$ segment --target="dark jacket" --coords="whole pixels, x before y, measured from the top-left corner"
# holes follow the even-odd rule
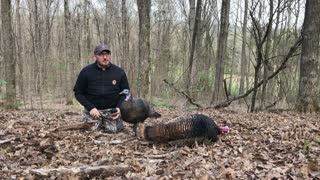
[[[125,99],[125,95],[119,95],[120,92],[125,89],[129,89],[129,85],[128,82],[127,77],[123,69],[113,64],[105,70],[102,70],[97,64],[97,62],[89,65],[83,68],[80,73],[74,87],[74,91],[76,99],[85,107],[85,109],[89,111],[95,108],[100,109],[98,110],[118,107]]]

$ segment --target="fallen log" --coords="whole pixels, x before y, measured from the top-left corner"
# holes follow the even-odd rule
[[[72,124],[64,126],[59,127],[55,130],[62,131],[75,130],[79,130],[84,129],[82,130],[87,130],[94,126],[95,123],[99,121],[95,120],[90,120],[92,121],[88,121],[80,123]]]
[[[123,140],[116,140],[106,141],[96,140],[92,138],[91,138],[94,142],[96,144],[112,145],[122,144],[127,142],[130,141],[134,140],[136,138],[130,138]]]
[[[16,139],[16,137],[8,139],[5,140],[1,140],[0,142],[0,145],[10,142]]]
[[[72,175],[79,176],[82,178],[91,178],[96,177],[103,178],[116,175],[120,176],[124,175],[128,172],[133,170],[133,168],[128,166],[129,165],[114,165],[110,166],[91,166],[77,167],[73,167],[67,168],[69,167],[63,167],[48,169],[44,168],[27,170],[28,172],[26,173],[31,173],[41,177],[43,178],[45,177],[49,177],[57,173],[63,176],[67,176]]]
[[[148,155],[144,155],[145,157],[151,159],[149,158],[154,159],[159,159],[164,158],[171,159],[180,155],[180,152],[178,151],[172,151],[174,152],[164,153],[166,154],[162,154],[152,155],[154,154]]]

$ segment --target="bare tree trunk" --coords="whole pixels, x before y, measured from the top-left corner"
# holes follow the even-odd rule
[[[20,93],[21,96],[23,101],[24,107],[26,107],[26,101],[24,84],[25,76],[24,65],[23,60],[27,60],[26,59],[21,57],[23,57],[23,46],[24,46],[22,38],[22,27],[21,23],[20,4],[20,0],[16,0],[17,9],[16,10],[17,29],[16,42],[16,50],[17,64],[19,72],[19,76],[18,81]]]
[[[175,29],[172,27],[173,23],[173,17],[170,15],[174,13],[172,7],[174,2],[166,1],[159,1],[157,7],[158,11],[156,12],[154,22],[155,22],[154,27],[156,27],[156,34],[153,41],[154,41],[151,46],[156,51],[153,51],[155,61],[154,62],[154,67],[156,67],[152,75],[152,95],[165,95],[166,91],[164,89],[163,79],[167,79],[169,77],[170,67],[172,63],[172,48],[172,31]],[[175,53],[179,55],[179,52]],[[163,63],[165,59],[166,63]]]
[[[248,0],[245,0],[245,6],[243,22],[242,31],[242,43],[241,60],[241,67],[240,74],[241,72],[240,83],[239,94],[243,94],[244,92],[245,83],[245,79],[247,75],[247,58],[246,54],[247,32],[246,28],[247,30],[248,10]]]
[[[150,87],[151,83],[150,76],[151,67],[150,46],[150,32],[151,28],[150,23],[150,19],[151,1],[149,0],[137,0],[139,16],[139,68],[141,68],[139,71],[138,83],[138,87],[140,87],[141,88],[138,93],[140,97],[142,97],[146,99],[150,99],[150,92],[151,88]]]
[[[187,87],[188,92],[191,93],[191,89],[193,84],[194,74],[194,72],[193,74],[195,66],[194,63],[194,55],[196,43],[196,39],[198,35],[198,32],[199,24],[201,20],[201,12],[202,0],[198,0],[197,2],[196,13],[195,18],[193,31],[191,45],[190,49],[189,62],[188,80]]]
[[[221,17],[220,31],[219,35],[218,46],[216,62],[215,80],[213,96],[211,103],[212,105],[215,101],[218,102],[224,99],[225,97],[224,91],[223,89],[224,69],[224,63],[227,56],[226,57],[227,51],[227,40],[228,34],[229,18],[230,4],[230,0],[222,0]]]
[[[52,61],[52,56],[50,56],[52,52],[52,47],[51,49],[52,41],[52,29],[55,16],[59,6],[58,7],[59,2],[55,2],[54,0],[46,0],[45,3],[45,11],[46,9],[45,16],[45,33],[43,46],[44,46],[42,51],[44,55],[43,60],[43,66],[42,70],[43,78],[42,77],[43,91],[45,93],[53,93],[49,91],[52,90],[49,85],[49,80],[48,80],[50,76],[49,74],[50,72],[51,66],[49,66],[50,62],[51,59]]]
[[[189,35],[188,37],[189,41],[189,53],[186,53],[189,55],[187,64],[188,72],[192,72],[192,67],[190,67],[190,57],[192,49],[192,40],[195,26],[196,12],[196,4],[195,0],[189,0],[189,6],[190,6],[188,19]],[[186,82],[186,89],[190,94],[191,89],[189,89],[193,86],[191,84],[192,78],[191,80],[192,76],[191,74],[187,74]]]
[[[74,45],[77,46],[77,52],[74,54],[77,54],[77,59],[78,63],[79,61],[82,63],[80,63],[80,67],[82,67],[81,65],[82,65],[83,54],[82,41],[83,43],[82,35],[83,31],[81,19],[82,14],[81,13],[81,8],[78,8],[76,12],[77,15],[76,20],[75,26],[76,32],[76,38],[74,39],[77,39],[77,43]],[[74,77],[76,77],[76,74],[74,74]]]
[[[267,80],[269,73],[270,70],[271,72],[271,67],[269,63],[269,57],[271,42],[272,21],[273,17],[273,0],[270,0],[270,9],[269,14],[270,12],[269,22],[267,31],[271,33],[269,33],[267,34],[266,41],[265,51],[263,63],[264,72],[263,77],[263,83],[262,87],[261,100],[260,109],[264,109],[266,106],[265,97],[266,99],[267,93]]]
[[[279,43],[278,32],[280,20],[281,11],[279,10],[277,10],[277,12],[275,26],[273,33],[273,40],[271,56],[273,59],[278,60],[277,56],[276,58],[278,45]],[[269,81],[269,88],[271,92],[276,92],[276,84],[277,78],[276,78]],[[280,7],[281,3],[281,0],[277,0],[277,7]],[[277,98],[278,96],[278,94],[273,93],[273,99]]]
[[[104,44],[107,44],[111,46],[115,46],[115,43],[113,43],[116,37],[112,37],[113,33],[113,29],[112,31],[113,26],[114,14],[114,9],[112,0],[105,0],[106,6],[106,10],[104,22]],[[115,48],[113,48],[113,54],[115,54]]]
[[[13,53],[14,51],[14,40],[12,32],[13,32],[11,12],[11,0],[1,0],[1,7],[2,33],[2,37],[3,47],[5,47],[3,50],[3,56],[5,63],[5,71],[6,75],[5,78],[7,83],[6,84],[6,100],[5,104],[7,108],[16,108],[16,86],[15,69],[16,59]]]
[[[127,71],[131,68],[129,68],[130,66],[128,65],[132,62],[129,59],[129,22],[127,6],[127,0],[122,0],[121,8],[122,20],[122,58],[121,63],[122,61],[122,67]],[[129,79],[129,83],[130,81],[132,79]]]
[[[64,51],[65,47],[64,42],[65,44],[64,38],[65,40],[64,31],[64,23],[63,21],[59,23],[58,34],[58,48],[59,46],[58,56],[60,60],[59,62],[60,66],[65,66],[65,55]],[[66,78],[65,71],[66,70],[62,69],[58,71],[59,80],[58,84],[60,88],[61,86],[61,92],[60,92],[62,95],[61,104],[65,103],[65,93],[66,91],[64,87],[66,86]]]
[[[81,65],[83,66],[88,63],[91,63],[91,53],[88,52],[91,52],[91,45],[90,28],[90,20],[89,15],[90,17],[89,4],[90,6],[89,0],[85,0],[84,3],[84,22],[84,38],[85,36],[84,41],[86,41],[82,44],[85,44],[85,53],[84,58],[86,59],[85,63]]]
[[[195,0],[189,0],[190,11],[189,14],[189,19],[188,17],[189,23],[187,24],[189,24],[190,40],[190,47],[191,49],[192,38],[194,30],[196,15],[196,4]]]
[[[110,0],[105,0],[106,5],[105,8],[106,8],[105,12],[104,27],[104,44],[110,44],[110,31],[109,22],[110,18],[109,15],[110,17],[109,4]]]
[[[46,32],[45,34],[45,38],[44,38],[46,43],[44,43],[44,54],[43,73],[43,85],[46,93],[47,91],[45,88],[49,89],[47,82],[48,76],[48,71],[49,73],[48,66],[48,62],[50,62],[50,57],[51,39],[51,34],[53,22],[53,18],[55,17],[55,13],[57,8],[55,9],[54,10],[52,15],[51,8],[54,3],[54,1],[52,0],[46,0],[45,4],[46,12],[45,28]]]
[[[293,64],[294,69],[291,71],[295,73],[291,74],[293,75],[292,83],[293,83],[291,92],[292,92],[292,100],[294,101],[293,106],[294,108],[296,101],[296,96],[298,92],[299,87],[298,84],[299,80],[299,76],[300,72],[299,73],[300,65],[300,57],[298,56],[294,58],[296,59],[295,60]],[[293,13],[295,17],[294,28],[294,38],[296,39],[299,37],[300,33],[300,25],[298,24],[300,16],[301,16],[300,12],[301,0],[296,0],[294,8],[295,10],[295,12]],[[320,83],[320,79],[318,78],[318,80],[317,84],[319,85]],[[319,78],[320,76],[320,74],[318,70],[318,76]]]
[[[228,93],[231,94],[232,86],[232,80],[234,65],[236,50],[236,44],[237,30],[238,16],[239,12],[238,12],[240,8],[240,1],[238,1],[236,15],[236,19],[234,27],[233,42],[232,58],[230,68],[230,79],[228,89]]]
[[[41,18],[39,5],[40,6],[41,5],[39,1],[35,0],[34,1],[34,12],[35,38],[35,57],[36,57],[35,61],[36,67],[35,65],[36,79],[36,92],[37,92],[40,99],[40,108],[43,109],[43,66],[44,62],[43,57],[42,35],[41,31],[42,31],[40,19]]]
[[[65,39],[65,55],[66,71],[65,75],[66,77],[66,85],[65,89],[66,93],[66,104],[69,105],[73,104],[72,84],[72,77],[71,66],[73,65],[72,60],[73,62],[71,42],[72,41],[71,32],[71,16],[69,8],[69,2],[68,0],[64,0],[64,11]]]
[[[305,18],[302,33],[302,52],[301,57],[300,76],[298,97],[297,108],[300,112],[312,112],[319,111],[319,100],[318,95],[319,92],[317,84],[318,72],[318,58],[319,52],[320,30],[320,1],[306,0]]]
[[[270,26],[272,26],[273,15],[270,11],[269,18],[266,29],[265,31],[261,26],[260,17],[262,12],[262,8],[265,6],[260,6],[259,16],[257,20],[254,16],[254,13],[255,7],[250,11],[250,15],[252,20],[253,28],[253,33],[255,41],[256,47],[256,61],[254,67],[254,87],[256,87],[259,81],[260,72],[261,66],[263,63],[263,48],[264,44],[269,36],[270,36],[271,30]],[[258,89],[255,89],[252,93],[251,105],[250,110],[251,112],[255,111],[256,97],[257,97]]]
[[[33,5],[32,7],[32,2],[28,1],[28,7],[30,10],[28,18],[29,22],[29,30],[31,38],[31,44],[32,44],[30,48],[30,54],[29,54],[31,58],[30,59],[30,72],[27,79],[29,80],[28,87],[28,95],[30,102],[30,108],[33,109],[34,109],[34,102],[33,98],[36,94],[35,95],[36,87],[36,75],[35,70],[36,62],[35,43],[35,37],[33,25],[32,13]]]
[[[253,58],[252,53],[253,55],[253,50],[254,42],[253,33],[250,33],[248,44],[247,53],[246,51],[247,55],[247,60],[246,73],[247,73],[245,77],[245,85],[244,89],[248,90],[250,87],[251,70],[253,60],[252,60]]]
[[[100,26],[100,20],[98,10],[96,10],[93,6],[92,8],[93,15],[94,17],[94,21],[96,28],[98,38],[98,42],[101,43],[102,41]],[[110,26],[110,22],[107,20],[105,20],[105,27],[106,27]],[[105,35],[107,35],[106,33]]]

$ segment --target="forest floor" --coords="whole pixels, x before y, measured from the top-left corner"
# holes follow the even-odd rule
[[[163,116],[158,119],[148,119],[146,124],[154,124],[167,121],[177,116],[194,113],[201,113],[212,117],[217,124],[227,124],[232,128],[228,134],[221,136],[218,142],[196,142],[191,145],[169,143],[161,144],[153,144],[141,141],[135,138],[130,125],[126,125],[125,131],[117,134],[108,134],[97,132],[74,130],[57,131],[58,127],[79,123],[81,119],[81,112],[79,108],[69,107],[62,107],[43,111],[35,110],[31,111],[25,110],[11,111],[0,109],[0,179],[136,179],[141,179],[145,177],[149,179],[320,179],[320,114],[301,114],[290,112],[269,113],[265,112],[253,113],[245,113],[228,110],[204,110],[184,111],[171,108],[156,108]]]

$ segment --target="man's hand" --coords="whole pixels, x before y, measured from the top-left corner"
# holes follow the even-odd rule
[[[99,118],[101,115],[99,111],[95,108],[94,107],[91,111],[90,109],[90,115],[95,118]]]
[[[117,109],[117,113],[116,111],[115,113],[111,114],[111,118],[114,120],[118,119],[120,115],[120,109],[119,108],[115,108]]]

